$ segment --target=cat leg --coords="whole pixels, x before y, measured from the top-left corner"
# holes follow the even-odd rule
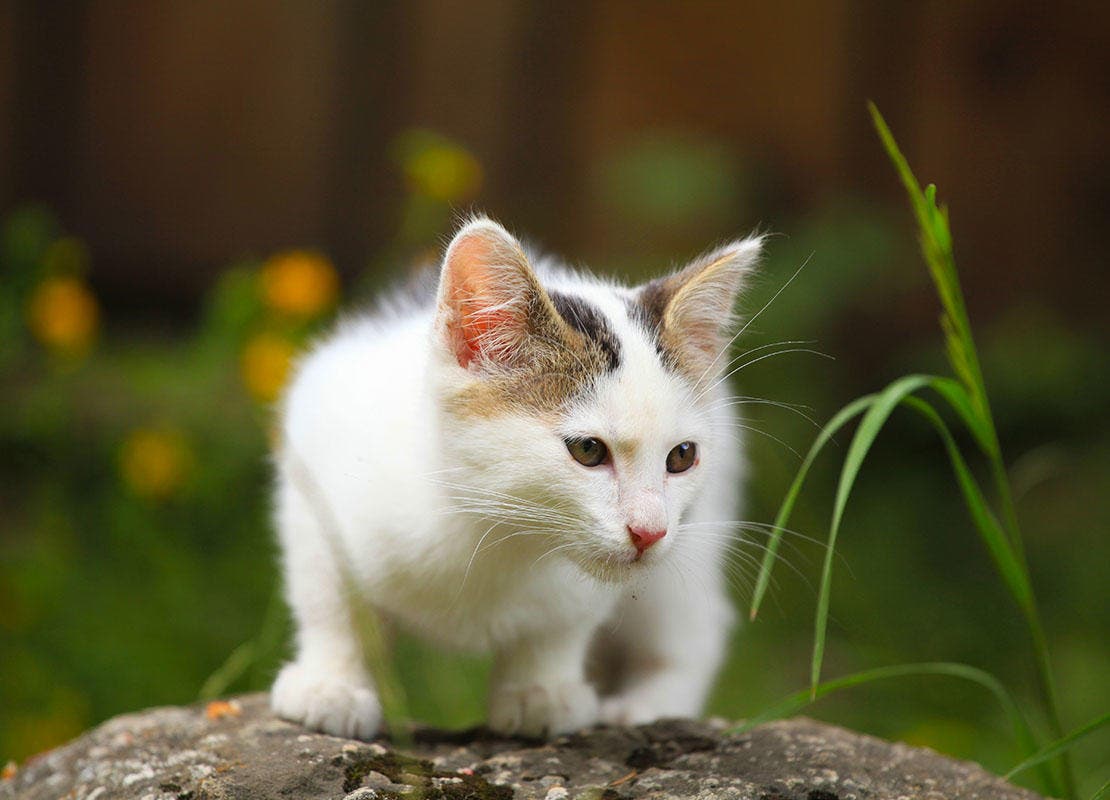
[[[326,633],[317,628],[311,635],[299,638],[307,642],[315,639],[320,641],[302,647],[296,659],[282,668],[271,690],[271,707],[278,716],[332,735],[350,738],[371,739],[377,734],[381,723],[381,706],[364,667],[350,658],[339,654],[348,647],[338,644],[340,638],[346,639],[347,633],[337,629]]]
[[[377,734],[381,723],[381,707],[364,663],[363,651],[354,627],[343,580],[336,566],[334,555],[311,520],[299,508],[279,505],[279,529],[283,539],[286,593],[296,626],[296,658],[282,668],[271,690],[271,708],[281,717],[336,736],[370,739]]]
[[[489,727],[498,734],[548,737],[577,730],[595,723],[598,718],[598,702],[596,692],[585,680],[585,658],[593,629],[585,627],[555,630],[516,642],[500,651],[496,656],[492,675],[489,705]]]
[[[621,672],[616,693],[602,701],[600,715],[603,721],[613,724],[641,724],[667,717],[698,717],[726,653],[728,634],[735,615],[722,582],[714,567],[708,567],[705,574],[686,582],[672,570],[662,570],[624,598],[616,612],[620,627],[601,645],[620,647]]]

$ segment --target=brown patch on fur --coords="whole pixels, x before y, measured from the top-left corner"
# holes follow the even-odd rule
[[[604,314],[595,306],[582,297],[558,292],[550,292],[549,295],[555,308],[563,320],[587,340],[587,346],[591,348],[599,348],[607,358],[609,371],[615,371],[621,363],[621,345]]]
[[[487,220],[476,220],[464,226],[451,242],[445,257],[437,318],[437,331],[471,379],[444,401],[448,410],[458,415],[492,417],[523,409],[531,413],[555,411],[619,361],[619,345],[600,312],[580,299],[549,295],[538,280],[518,242],[501,227]]]
[[[642,287],[634,298],[628,302],[628,311],[631,318],[639,323],[650,335],[662,362],[669,369],[677,371],[679,367],[678,350],[674,346],[677,342],[667,342],[664,336],[664,319],[667,306],[677,290],[677,286],[672,285],[675,277],[654,279]]]
[[[467,386],[445,399],[445,408],[455,415],[490,418],[517,412],[551,414],[559,410],[588,388],[591,383],[612,367],[611,350],[572,327],[558,312],[545,291],[536,284],[527,305],[527,346],[509,366],[493,366],[479,371]]]
[[[638,321],[652,337],[661,361],[665,367],[687,378],[692,382],[697,382],[715,355],[715,351],[700,347],[691,339],[690,332],[680,328],[672,313],[668,320],[668,311],[685,282],[682,278],[686,274],[686,270],[667,277],[654,280],[643,286],[630,305],[630,315]]]
[[[693,262],[681,271],[645,284],[629,303],[629,313],[652,337],[664,366],[696,383],[703,379],[725,343],[722,333],[732,323],[731,308],[738,286],[737,275],[732,274],[736,255],[730,248],[714,252]],[[728,299],[722,303],[721,295]]]

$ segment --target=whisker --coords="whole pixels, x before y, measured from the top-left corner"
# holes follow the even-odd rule
[[[779,437],[766,431],[744,423],[734,420],[730,420],[723,423],[717,423],[726,425],[730,427],[752,432],[765,437],[777,443],[786,449],[800,461],[802,458],[799,452],[789,444]],[[741,444],[743,443],[742,439],[737,438],[736,441]]]
[[[786,347],[798,345],[807,346],[816,344],[815,340],[780,340],[766,343],[753,347],[747,349],[733,357],[722,367],[721,371],[725,372],[739,361],[749,356],[774,347]]]
[[[479,539],[472,553],[468,562],[458,589],[455,596],[454,602],[457,602],[460,598],[480,548],[482,544],[492,531],[498,526],[499,522],[494,522],[482,535]]]
[[[811,414],[806,412],[806,407],[763,398],[739,396],[722,399],[709,405],[710,409],[715,410],[743,405],[767,405],[786,410],[800,417],[817,428],[821,427]]]
[[[795,353],[804,353],[814,355],[831,360],[835,360],[833,356],[810,348],[787,348],[787,349],[771,352],[745,362],[733,368],[696,396],[699,399],[744,369],[769,358]]]
[[[810,561],[787,537],[792,537],[826,550],[830,547],[826,541],[807,535],[795,530],[766,523],[741,520],[721,520],[719,521],[700,521],[684,522],[680,524],[680,529],[709,526],[728,527],[741,531],[771,535],[778,531],[784,535],[780,541],[805,561]],[[840,551],[834,551],[834,555],[843,567],[854,580],[855,575],[846,557]],[[707,535],[712,536],[734,538],[731,534],[719,532],[710,532],[694,531],[693,535],[702,536]],[[767,545],[744,539],[753,545],[766,549]]]
[[[543,560],[555,553],[570,548],[580,547],[581,543],[579,542],[570,542],[564,544],[558,545],[548,550],[534,561],[529,567],[529,572],[533,569]]]
[[[694,385],[699,385],[720,358],[732,345],[773,303],[804,269],[813,257],[812,252],[803,262],[793,274],[775,293],[729,340],[721,349],[699,377]]]

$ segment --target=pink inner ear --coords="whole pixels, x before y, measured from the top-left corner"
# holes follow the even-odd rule
[[[513,316],[509,311],[479,311],[468,313],[462,311],[456,353],[460,366],[469,367],[470,363],[481,354],[486,356],[497,355],[490,352],[491,334],[501,326],[512,323]]]
[[[494,248],[479,236],[472,236],[455,243],[450,254],[450,268],[455,277],[455,284],[450,301],[455,310],[457,323],[453,332],[456,354],[460,366],[466,368],[480,355],[496,357],[496,353],[491,351],[491,345],[496,339],[491,334],[502,326],[513,324],[515,316],[511,310],[489,308],[500,304],[493,287],[497,277],[489,268]]]

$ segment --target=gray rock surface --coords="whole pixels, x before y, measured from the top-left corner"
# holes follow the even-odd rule
[[[499,739],[481,731],[455,733],[421,730],[405,755],[379,742],[365,743],[312,733],[270,715],[264,694],[241,697],[230,705],[158,708],[115,718],[62,747],[33,759],[0,785],[0,800],[117,800],[218,800],[432,798],[499,800],[518,798],[617,800],[624,798],[679,798],[759,800],[1033,800],[1039,795],[1010,785],[976,765],[945,758],[929,750],[891,743],[802,718],[769,723],[742,734],[727,734],[721,725],[679,720],[635,728],[598,728],[546,743]]]

